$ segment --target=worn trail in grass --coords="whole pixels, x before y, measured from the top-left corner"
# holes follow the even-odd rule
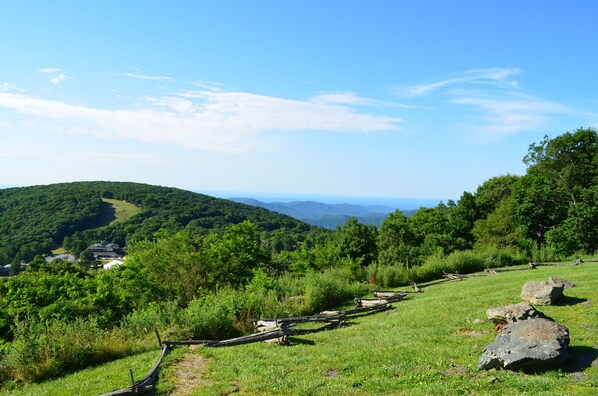
[[[192,389],[186,388],[185,394],[220,394],[233,392],[241,394],[356,395],[369,394],[430,395],[478,394],[483,395],[598,395],[598,262],[579,266],[541,267],[537,270],[505,272],[499,275],[467,279],[460,282],[437,285],[394,305],[394,310],[353,320],[348,327],[326,332],[292,338],[291,345],[282,347],[263,343],[216,349],[203,348],[182,352],[179,361],[185,361],[185,353],[203,355],[202,380]],[[485,317],[485,309],[519,302],[520,287],[528,280],[545,280],[550,276],[566,278],[577,284],[577,288],[564,290],[568,297],[561,306],[538,307],[543,312],[569,328],[573,359],[565,369],[533,375],[506,371],[477,371],[476,363],[485,346],[496,337],[492,325]],[[161,376],[176,389],[176,379],[168,377],[176,370],[177,363],[173,363]]]

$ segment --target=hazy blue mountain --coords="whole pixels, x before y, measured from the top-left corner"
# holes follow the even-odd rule
[[[350,217],[357,217],[362,224],[374,224],[378,227],[388,214],[397,209],[391,206],[340,203],[336,204],[313,201],[268,202],[264,202],[253,198],[238,197],[228,198],[236,202],[264,208],[269,210],[288,215],[302,221],[310,224],[332,229],[342,224]],[[405,215],[412,215],[416,210],[411,209],[402,211]]]

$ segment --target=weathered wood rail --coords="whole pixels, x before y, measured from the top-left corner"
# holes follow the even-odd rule
[[[131,386],[127,388],[100,395],[103,396],[118,396],[141,395],[150,395],[154,394],[154,385],[157,379],[159,368],[162,363],[164,358],[169,352],[171,348],[169,345],[163,345],[161,354],[158,360],[147,375],[143,378],[133,382]],[[131,372],[131,378],[132,376],[132,370]]]

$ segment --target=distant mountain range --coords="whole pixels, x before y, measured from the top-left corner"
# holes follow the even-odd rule
[[[349,217],[357,217],[360,222],[364,224],[373,224],[379,227],[388,214],[397,209],[390,206],[379,205],[351,204],[346,203],[336,204],[330,204],[314,201],[269,202],[264,202],[252,198],[234,197],[229,199],[236,202],[256,206],[287,215],[312,225],[333,229],[338,225],[343,224]],[[408,210],[401,210],[405,215],[409,216],[416,212],[415,208]]]

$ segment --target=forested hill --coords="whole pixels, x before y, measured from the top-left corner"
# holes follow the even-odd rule
[[[78,253],[94,242],[104,239],[123,245],[130,241],[151,238],[157,230],[176,231],[184,229],[199,233],[248,220],[257,225],[259,230],[267,232],[282,229],[297,233],[309,230],[310,226],[290,217],[264,209],[179,189],[137,183],[96,181],[92,182],[77,182],[17,188],[0,189],[0,264],[31,260],[36,254],[48,254],[50,250],[63,245],[71,252]],[[141,212],[127,221],[110,222],[114,217],[111,206],[101,198],[123,200],[141,207]]]

